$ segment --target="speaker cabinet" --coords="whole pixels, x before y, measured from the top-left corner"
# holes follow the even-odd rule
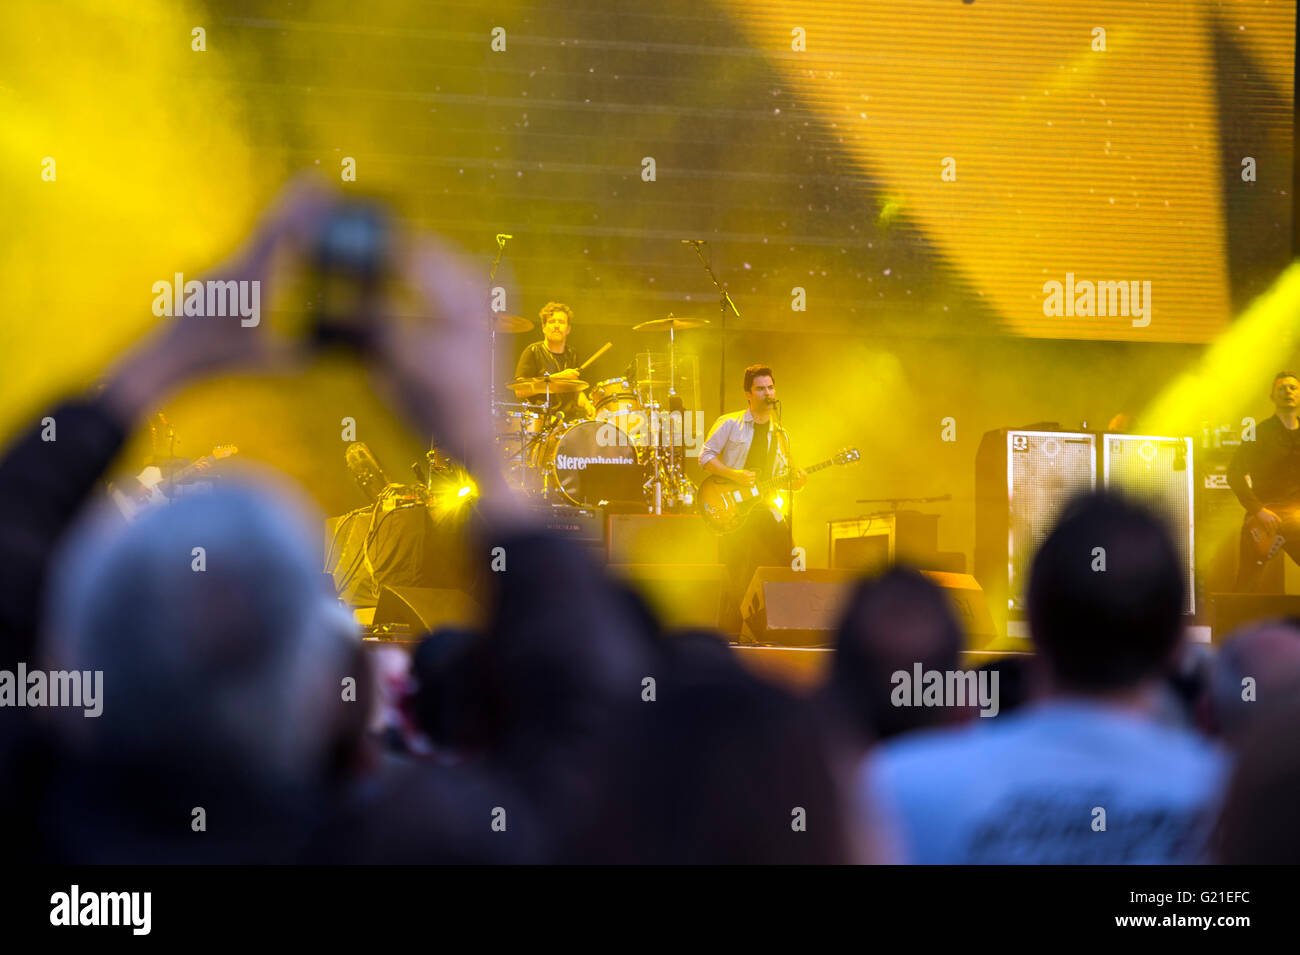
[[[1119,491],[1144,505],[1163,519],[1179,551],[1186,592],[1183,613],[1195,613],[1196,603],[1194,508],[1194,476],[1192,439],[1121,434],[1105,434],[1102,438],[1103,447],[1102,466],[1104,487]]]
[[[742,640],[791,646],[821,646],[834,644],[835,630],[858,575],[852,571],[812,569],[801,571],[778,567],[758,567],[742,601]]]
[[[981,649],[989,646],[999,636],[985,594],[974,576],[966,573],[921,570],[921,573],[942,589],[948,598],[953,611],[966,636],[966,646],[971,649]]]
[[[847,570],[808,570],[801,572],[785,568],[761,567],[756,570],[742,603],[743,639],[753,642],[799,647],[828,646],[835,644],[836,629],[852,592],[862,575]],[[978,648],[988,646],[998,635],[983,589],[971,574],[921,570],[922,574],[944,591],[954,614],[966,635],[967,646]]]
[[[1211,643],[1220,644],[1237,629],[1248,624],[1289,617],[1300,618],[1300,595],[1241,593],[1215,593],[1210,596],[1211,612]]]
[[[1091,433],[1022,429],[1001,429],[984,434],[976,457],[976,535],[974,569],[998,628],[1003,632],[1009,615],[1022,616],[1029,568],[1035,551],[1049,533],[1066,503],[1078,493],[1095,490],[1097,483],[1097,436]]]

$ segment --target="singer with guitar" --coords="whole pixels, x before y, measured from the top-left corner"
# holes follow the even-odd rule
[[[796,491],[806,485],[807,475],[791,464],[788,436],[772,416],[777,403],[773,369],[765,365],[753,365],[745,369],[743,385],[748,407],[744,410],[723,415],[715,422],[699,453],[699,464],[710,474],[749,487],[789,472],[789,485],[782,485]],[[792,536],[783,512],[770,501],[766,505],[753,507],[739,527],[722,537],[719,542],[720,559],[727,568],[727,584],[720,624],[725,632],[738,633],[740,626],[740,601],[757,566],[791,566]]]
[[[1240,592],[1252,592],[1258,587],[1265,564],[1281,549],[1300,565],[1300,379],[1294,372],[1282,371],[1275,376],[1270,395],[1277,413],[1257,425],[1254,441],[1243,441],[1232,458],[1227,471],[1228,483],[1247,512],[1241,533],[1240,560],[1236,589]]]

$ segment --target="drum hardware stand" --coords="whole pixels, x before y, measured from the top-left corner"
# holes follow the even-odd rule
[[[675,456],[675,444],[671,430],[671,414],[675,405],[680,406],[682,403],[675,390],[676,374],[675,351],[675,328],[673,323],[669,323],[670,348],[669,352],[670,366],[668,400],[669,425],[670,429],[668,450],[669,458],[669,473],[676,485],[677,470]],[[661,491],[657,485],[656,492],[656,514],[660,513],[659,502]],[[662,433],[663,419],[661,414],[658,418],[659,427],[655,431]],[[673,487],[673,498],[676,502],[678,487]],[[670,311],[669,318],[673,317]]]
[[[663,464],[660,445],[660,427],[662,420],[658,414],[658,402],[645,402],[644,406],[649,432],[649,447],[653,469],[652,475],[643,486],[644,491],[653,489],[653,499],[652,512],[656,515],[662,515],[663,491]]]
[[[684,401],[676,390],[677,367],[675,333],[677,328],[688,329],[710,324],[708,320],[693,318],[678,318],[670,313],[666,318],[644,322],[634,326],[634,331],[655,331],[666,328],[669,333],[669,377],[666,401],[662,406],[656,399],[654,390],[656,383],[654,353],[650,354],[645,378],[636,378],[637,387],[647,386],[648,394],[638,396],[649,419],[652,433],[647,453],[653,464],[653,474],[644,487],[648,493],[653,488],[653,512],[657,515],[663,512],[665,475],[668,483],[669,507],[678,507],[693,502],[693,489],[684,472],[685,461],[679,459],[677,452],[677,432],[671,415],[677,413],[680,421],[685,411]]]

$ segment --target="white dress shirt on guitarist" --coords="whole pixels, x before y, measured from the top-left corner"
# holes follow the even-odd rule
[[[755,433],[753,413],[748,409],[722,415],[714,424],[699,453],[699,462],[702,467],[715,458],[728,469],[743,470]],[[785,451],[788,446],[788,438],[785,431],[774,423],[768,431],[768,448],[769,458],[774,460],[772,474],[778,476],[785,474],[787,467]],[[769,504],[768,508],[779,520],[784,516],[778,509]]]

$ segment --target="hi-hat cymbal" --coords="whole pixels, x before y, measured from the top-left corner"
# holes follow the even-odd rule
[[[491,321],[495,331],[503,333],[519,333],[531,330],[534,326],[534,322],[528,318],[509,314],[499,313],[493,315]]]
[[[543,377],[523,378],[506,385],[517,397],[524,398],[552,395],[572,394],[585,390],[590,386],[587,382],[570,378]]]
[[[643,322],[632,327],[634,331],[659,331],[671,329],[678,330],[694,328],[709,324],[709,320],[685,317],[670,316],[669,317]]]

